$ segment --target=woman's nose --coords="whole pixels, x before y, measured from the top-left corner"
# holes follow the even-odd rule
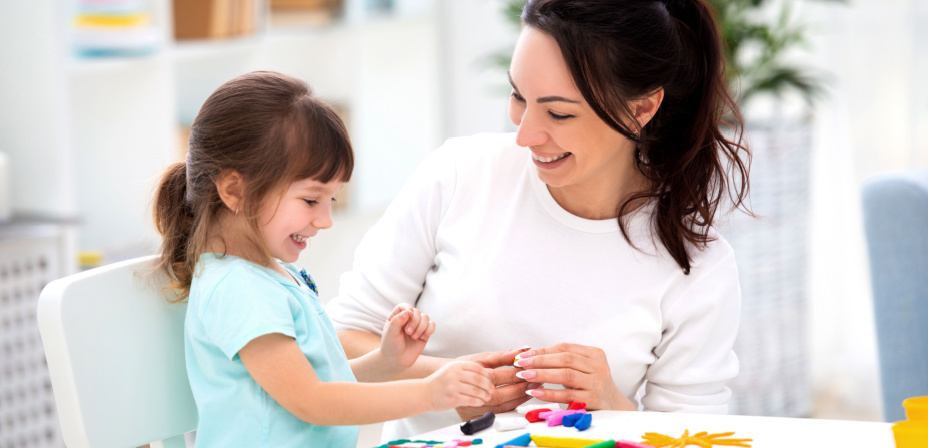
[[[526,110],[522,115],[521,120],[518,124],[518,129],[516,135],[516,144],[523,147],[536,146],[546,143],[549,137],[546,130],[537,122],[539,121],[530,111]]]

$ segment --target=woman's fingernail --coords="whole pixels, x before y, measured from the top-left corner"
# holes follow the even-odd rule
[[[523,359],[531,357],[535,355],[535,351],[526,351],[516,355],[516,360],[521,359]]]
[[[541,387],[542,385],[542,383],[534,382],[528,384],[527,389],[530,390],[537,389]]]
[[[535,397],[539,397],[539,398],[544,396],[544,391],[539,389],[535,389],[531,390],[527,390],[526,393],[527,395]]]
[[[527,370],[525,371],[521,371],[516,373],[516,376],[520,378],[528,380],[536,377],[536,373],[533,371]]]
[[[533,361],[532,357],[527,359],[518,359],[514,362],[514,366],[519,367],[526,367],[532,365]]]

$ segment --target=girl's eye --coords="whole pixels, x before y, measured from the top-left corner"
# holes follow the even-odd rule
[[[304,200],[308,205],[313,206],[319,203],[318,202],[318,201],[311,199],[304,199]]]
[[[525,101],[524,98],[515,91],[514,90],[511,94],[511,97],[514,99],[519,102],[523,102]]]
[[[574,117],[574,115],[562,115],[554,113],[549,111],[549,115],[554,119],[560,121],[566,120]]]

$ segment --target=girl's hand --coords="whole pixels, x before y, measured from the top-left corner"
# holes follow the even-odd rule
[[[456,409],[462,422],[482,416],[487,412],[499,413],[511,411],[531,398],[524,393],[530,388],[541,384],[527,382],[514,375],[522,369],[512,369],[512,362],[516,355],[529,349],[528,347],[518,349],[479,353],[458,358],[460,360],[466,360],[475,362],[488,370],[490,379],[494,385],[490,399],[485,404],[478,406],[461,406]]]
[[[441,411],[461,406],[482,406],[491,396],[494,386],[490,379],[488,370],[473,362],[461,361],[452,361],[424,379],[426,386],[426,395],[431,411]]]
[[[431,322],[427,314],[421,312],[417,309],[405,304],[401,304],[396,306],[387,319],[381,340],[381,353],[386,361],[398,369],[405,369],[412,366],[424,348],[426,343],[435,330],[435,323]]]
[[[626,410],[637,410],[630,400],[619,391],[614,382],[604,351],[600,348],[566,343],[561,343],[553,346],[530,350],[521,354],[514,364],[522,370],[516,375],[527,381],[541,383],[559,384],[564,386],[566,390],[537,389],[529,391],[531,395],[544,401],[560,403],[569,403],[574,401],[587,403],[587,409]]]

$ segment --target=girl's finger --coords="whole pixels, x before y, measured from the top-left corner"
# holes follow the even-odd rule
[[[425,313],[420,313],[420,319],[417,326],[415,327],[415,331],[412,335],[413,339],[419,339],[427,330],[429,326],[430,322],[429,316]]]
[[[424,342],[427,342],[432,334],[433,334],[436,328],[436,324],[434,321],[430,322],[428,327],[422,335],[418,338]]]
[[[387,321],[386,326],[386,333],[391,336],[398,335],[402,334],[403,330],[403,326],[407,323],[411,314],[405,310],[398,315],[393,316]]]
[[[410,336],[414,335],[416,329],[419,324],[420,319],[421,315],[420,311],[416,308],[412,308],[412,316],[405,328],[406,334]]]
[[[395,316],[399,315],[410,308],[412,308],[410,306],[404,303],[403,303],[396,305],[389,316],[387,320],[392,320]]]

